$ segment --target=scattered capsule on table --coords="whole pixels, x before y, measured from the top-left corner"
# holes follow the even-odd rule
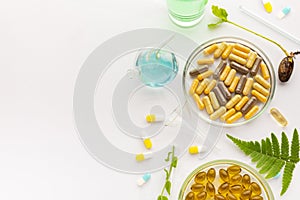
[[[212,58],[205,58],[197,60],[197,64],[200,65],[206,65],[213,64],[214,63],[214,59]]]
[[[198,75],[197,78],[199,81],[200,81],[211,76],[214,72],[211,70],[209,70],[205,72]]]
[[[266,80],[268,80],[270,77],[269,71],[265,63],[263,62],[261,62],[260,66],[262,77]]]
[[[257,102],[257,98],[253,96],[252,96],[242,108],[241,107],[241,112],[244,114],[248,112],[256,103]]]
[[[151,149],[152,147],[152,142],[150,138],[144,138],[143,141],[144,145],[146,149]]]
[[[249,99],[249,97],[247,96],[243,96],[241,100],[235,105],[235,109],[238,111],[241,110],[242,107],[246,104]]]
[[[214,73],[213,77],[214,79],[218,79],[220,76],[222,72],[227,64],[227,62],[223,60],[221,60],[219,64],[215,70]]]
[[[247,59],[248,57],[248,53],[243,52],[235,48],[233,48],[232,51],[232,53],[242,58]]]
[[[202,93],[205,89],[209,83],[210,82],[209,79],[205,78],[199,85],[198,83],[198,87],[196,89],[196,93],[200,95],[202,94]]]
[[[250,48],[247,47],[241,44],[237,43],[234,45],[234,48],[246,53],[249,53],[250,52]]]
[[[240,195],[240,198],[243,200],[249,200],[250,196],[251,198],[252,191],[249,189],[244,190]]]
[[[191,186],[191,190],[194,192],[202,192],[205,188],[205,186],[199,183],[195,183]]]
[[[203,50],[203,54],[206,55],[208,55],[214,53],[214,52],[218,47],[218,45],[217,44],[213,44]]]
[[[242,117],[244,115],[240,112],[238,112],[236,113],[227,119],[226,121],[228,124],[232,124],[233,123]]]
[[[281,112],[277,109],[276,108],[272,108],[271,107],[270,112],[273,117],[280,125],[284,127],[287,126],[288,122]]]
[[[226,78],[224,82],[226,86],[230,86],[236,74],[236,70],[235,69],[231,69]]]
[[[223,115],[225,114],[227,109],[223,106],[221,107],[220,108],[210,115],[210,119],[212,120],[216,120],[217,119]]]
[[[226,66],[222,72],[220,76],[220,80],[223,81],[225,80],[231,69],[230,66]]]
[[[226,200],[226,198],[221,194],[215,194],[214,199],[215,200]]]
[[[219,44],[218,48],[215,50],[214,54],[214,58],[219,58],[225,50],[227,46],[228,45],[224,42],[220,43],[222,44]]]
[[[230,109],[224,114],[220,117],[221,121],[225,121],[234,114],[236,113],[236,110],[233,108]]]
[[[242,65],[245,65],[247,62],[247,60],[243,58],[231,53],[228,58],[230,58],[228,59],[236,62]]]
[[[164,116],[152,114],[148,114],[147,116],[146,114],[146,121],[149,123],[161,122],[165,120],[164,117]]]
[[[254,75],[254,79],[260,84],[267,89],[269,89],[271,87],[270,83],[266,80],[260,75],[256,75],[255,77]]]
[[[260,107],[256,105],[254,106],[245,114],[244,118],[247,120],[251,118],[258,112],[259,108]]]
[[[261,195],[262,191],[260,186],[255,182],[252,182],[250,185],[249,189],[252,191],[252,194],[257,195]]]
[[[232,185],[229,187],[229,191],[233,194],[240,195],[243,191],[243,187],[241,185],[237,184],[236,185]]]
[[[244,66],[239,64],[239,63],[232,61],[230,63],[231,68],[235,69],[236,71],[244,75],[248,74],[249,73],[249,69]]]
[[[250,78],[247,78],[245,85],[242,92],[243,94],[243,95],[247,96],[250,92],[254,81],[253,78],[249,77]]]
[[[238,200],[238,199],[235,195],[231,193],[227,193],[226,197],[227,199],[228,200]]]
[[[222,54],[222,59],[227,59],[233,48],[233,45],[232,44],[228,44],[225,50]]]
[[[205,72],[208,71],[209,68],[208,65],[203,65],[205,66],[200,66],[202,67],[198,66],[194,68],[194,69],[189,72],[190,76],[192,76],[193,77]]]
[[[246,65],[247,68],[252,68],[253,64],[254,64],[255,60],[257,57],[257,53],[255,52],[250,52],[250,54],[247,62]]]
[[[214,168],[210,168],[207,172],[207,180],[212,183],[215,179],[216,175],[216,172]]]
[[[230,183],[233,184],[240,184],[242,180],[242,176],[240,174],[237,174],[233,175],[230,179]]]
[[[192,192],[189,192],[186,196],[185,200],[196,200],[195,195],[195,193],[191,191]]]
[[[207,194],[211,197],[213,197],[215,194],[215,189],[214,185],[210,182],[207,182],[206,187]]]
[[[265,96],[267,96],[265,97],[269,96],[269,91],[259,84],[260,83],[255,82],[253,85],[253,89],[257,90],[259,92]]]
[[[252,90],[251,93],[251,94],[257,98],[257,99],[263,103],[266,103],[267,101],[267,97],[262,94],[256,90]]]
[[[228,89],[231,93],[235,92],[235,90],[240,79],[238,76],[235,76]]]
[[[247,80],[247,79],[246,75],[242,75],[237,85],[235,92],[238,94],[242,94],[242,92],[244,88],[245,84]]]
[[[258,195],[250,197],[250,199],[248,200],[263,200],[263,197],[262,197]]]
[[[200,153],[200,151],[201,147],[199,146],[190,146],[189,148],[189,152],[191,155]]]
[[[144,153],[136,154],[136,161],[140,162],[148,159],[152,158],[152,152],[146,152]]]
[[[219,109],[220,105],[216,96],[214,92],[210,92],[209,95],[210,100],[212,105],[214,109],[215,110]]]
[[[226,99],[219,88],[217,87],[216,86],[213,90],[213,91],[215,94],[217,98],[220,105],[223,106],[227,103],[227,100]]]
[[[196,199],[199,200],[206,200],[207,196],[207,192],[205,191],[203,191],[201,192],[196,195]]]
[[[229,185],[230,186],[228,182],[225,182],[221,184],[218,189],[218,193],[223,194],[223,195],[227,193],[228,193],[229,189]]]
[[[227,109],[230,109],[234,107],[241,99],[242,98],[241,95],[237,94],[230,100],[229,100],[225,106]]]
[[[244,188],[248,189],[251,183],[251,179],[249,175],[248,174],[244,174],[242,178],[242,184]]]
[[[214,111],[212,105],[208,96],[204,96],[202,100],[205,106],[205,108],[207,112],[209,115],[213,113]]]
[[[218,82],[217,85],[221,92],[227,100],[230,100],[231,98],[231,94],[228,89],[225,85],[224,82]]]
[[[193,93],[193,98],[199,110],[203,110],[205,106],[201,99],[199,95],[195,93],[194,95]]]
[[[224,169],[220,169],[219,172],[220,179],[224,182],[229,182],[230,178],[229,180],[229,175],[227,171]]]
[[[235,175],[240,173],[241,171],[241,167],[237,165],[232,165],[227,168],[227,173],[228,171],[229,175]]]
[[[212,80],[211,80],[209,84],[207,86],[204,91],[205,94],[209,94],[211,91],[216,85],[217,81],[214,79]]]
[[[144,185],[144,184],[150,180],[151,176],[151,174],[147,173],[145,174],[140,178],[137,180],[137,185],[140,186]]]
[[[258,72],[260,65],[262,61],[262,58],[261,57],[257,57],[255,60],[255,61],[250,71],[250,74],[253,76],[255,76]]]
[[[194,181],[197,183],[202,183],[206,182],[206,172],[202,172],[204,171],[200,172],[195,176]]]

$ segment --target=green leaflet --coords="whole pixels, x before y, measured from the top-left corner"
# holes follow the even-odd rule
[[[287,190],[292,180],[293,171],[296,165],[299,161],[299,135],[297,129],[295,129],[293,135],[291,145],[291,149],[289,153],[289,141],[286,134],[282,131],[281,138],[281,144],[279,144],[279,141],[274,133],[271,134],[271,138],[266,138],[261,140],[260,143],[257,141],[243,141],[239,139],[227,134],[227,137],[243,151],[247,155],[251,157],[252,162],[257,163],[256,166],[261,174],[266,174],[265,178],[271,178],[277,175],[282,169],[284,167],[282,182],[282,186],[281,195],[283,195]]]

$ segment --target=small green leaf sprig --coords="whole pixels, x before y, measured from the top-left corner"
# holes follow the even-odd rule
[[[227,134],[227,137],[241,149],[244,153],[252,158],[252,162],[257,163],[256,168],[260,169],[258,173],[266,174],[265,178],[271,178],[277,175],[281,170],[284,167],[282,182],[282,187],[280,195],[283,195],[287,190],[291,182],[293,174],[296,164],[300,161],[299,154],[299,135],[297,129],[294,129],[292,140],[290,148],[289,147],[289,142],[286,134],[282,131],[281,140],[281,146],[275,134],[271,132],[271,138],[262,139],[260,143],[257,141],[243,141],[232,136]]]
[[[168,171],[167,169],[164,169],[164,170],[166,174],[165,182],[161,192],[157,199],[158,200],[168,200],[168,198],[165,194],[165,190],[170,196],[171,192],[171,187],[172,183],[171,183],[170,179],[172,172],[173,168],[175,168],[177,167],[177,163],[178,159],[175,155],[175,146],[173,146],[171,152],[169,152],[167,158],[164,160],[167,162],[171,161]]]

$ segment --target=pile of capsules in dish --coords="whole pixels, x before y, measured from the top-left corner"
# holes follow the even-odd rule
[[[185,200],[204,200],[208,199],[221,200],[263,200],[262,194],[262,190],[259,184],[255,182],[251,182],[251,177],[246,173],[242,175],[241,172],[241,167],[237,165],[231,165],[226,169],[222,168],[219,170],[218,177],[216,177],[216,171],[214,168],[210,168],[207,172],[203,171],[196,174],[194,178],[191,186],[185,197]]]
[[[189,92],[192,96],[198,108],[201,110],[205,109],[211,120],[220,120],[229,124],[231,124],[244,117],[245,121],[251,118],[260,110],[260,105],[264,105],[267,101],[270,94],[271,83],[270,82],[270,73],[268,68],[259,54],[246,46],[239,43],[221,42],[219,43],[214,43],[203,50],[204,57],[198,60],[197,61],[197,66],[189,71],[189,75],[193,80],[191,84]],[[216,68],[213,71],[214,66],[210,66],[217,62]]]

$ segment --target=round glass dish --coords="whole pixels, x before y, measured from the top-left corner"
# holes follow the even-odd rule
[[[255,119],[261,115],[265,111],[269,105],[274,95],[275,88],[276,82],[274,69],[272,64],[262,49],[256,46],[252,43],[243,39],[234,37],[222,37],[210,40],[201,45],[192,52],[187,61],[184,69],[183,76],[183,85],[185,96],[189,105],[195,114],[199,116],[202,119],[214,125],[220,126],[227,127],[237,126],[245,124]],[[214,58],[214,62],[208,65],[208,69],[215,73],[215,71],[221,61],[222,60],[226,60],[228,67],[231,60],[228,59],[222,59],[222,56],[216,59],[214,57],[214,53],[207,55],[204,54],[204,50],[208,47],[214,44],[220,45],[223,42],[234,45],[235,44],[240,44],[248,48],[252,51],[256,52],[258,57],[262,58],[262,63],[266,64],[269,74],[270,78],[267,80],[271,88],[267,89],[269,94],[266,97],[266,102],[264,103],[258,100],[257,101],[256,105],[258,105],[259,109],[253,116],[248,119],[244,119],[244,112],[242,117],[236,121],[232,123],[226,123],[219,119],[215,120],[211,120],[209,114],[205,110],[207,109],[200,110],[197,106],[194,99],[190,93],[190,88],[194,79],[199,76],[190,76],[189,72],[199,66],[197,62],[200,59],[209,59]],[[255,83],[256,80],[248,72],[247,78],[252,77]],[[237,71],[236,76],[240,77],[243,75]],[[261,76],[261,71],[260,66],[257,74]],[[250,94],[246,95],[250,99],[252,95],[250,90]],[[213,79],[214,75],[212,75],[207,79]],[[217,82],[224,82],[216,78]],[[200,94],[201,99],[205,94]],[[229,88],[229,84],[225,87]],[[235,96],[231,93],[231,97]],[[245,95],[241,94],[241,98]],[[214,109],[215,112],[218,109]],[[227,112],[230,109],[226,109]],[[199,81],[200,86],[201,81]]]
[[[206,163],[200,166],[190,173],[186,179],[185,180],[180,190],[178,200],[185,200],[187,194],[191,191],[191,187],[194,182],[194,179],[197,174],[202,171],[207,172],[210,168],[214,168],[216,171],[216,177],[214,183],[216,190],[216,194],[219,185],[216,185],[215,181],[219,180],[219,173],[218,173],[221,168],[224,169],[228,169],[226,168],[233,165],[237,165],[241,167],[241,171],[240,174],[242,175],[247,174],[251,177],[251,182],[256,182],[260,187],[262,191],[261,195],[260,196],[265,200],[274,200],[274,196],[270,187],[266,181],[256,170],[249,166],[241,162],[233,160],[217,160]]]

